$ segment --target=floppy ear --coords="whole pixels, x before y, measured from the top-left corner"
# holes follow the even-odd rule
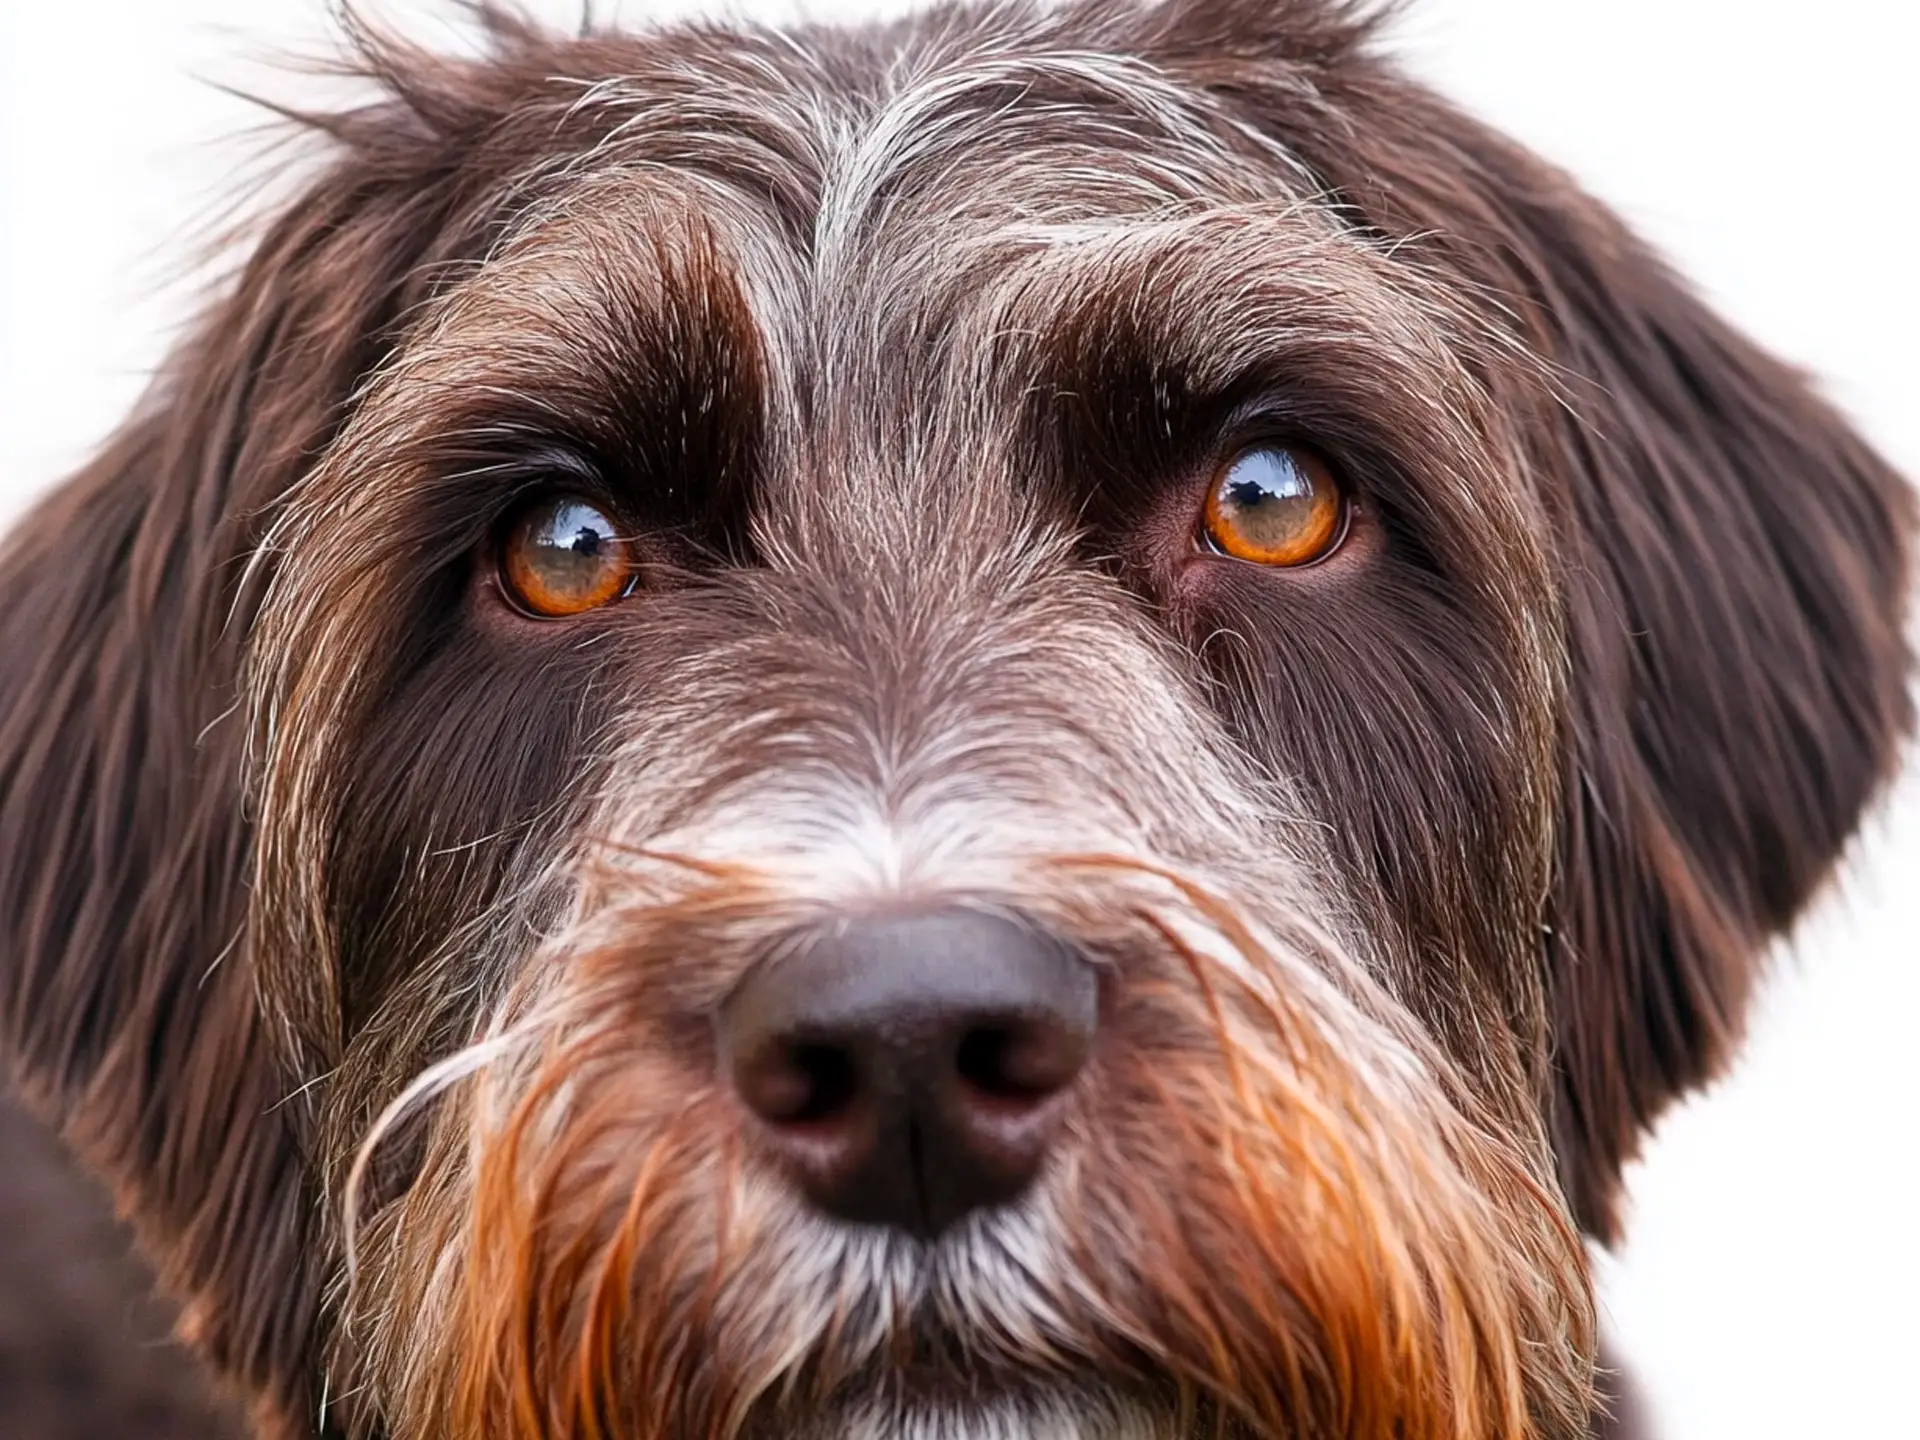
[[[1737,1042],[1763,953],[1823,883],[1895,761],[1912,719],[1903,618],[1916,505],[1908,486],[1805,381],[1719,320],[1604,208],[1565,176],[1363,53],[1357,28],[1344,49],[1302,50],[1275,36],[1284,66],[1238,58],[1204,64],[1207,82],[1251,107],[1323,179],[1354,222],[1427,272],[1452,275],[1460,293],[1549,364],[1558,394],[1517,373],[1482,376],[1499,401],[1531,426],[1531,460],[1559,524],[1571,697],[1556,879],[1545,953],[1557,1050],[1553,1124],[1564,1183],[1581,1223],[1598,1238],[1615,1238],[1620,1170],[1665,1104],[1718,1071]]]
[[[342,422],[352,396],[441,262],[480,253],[487,238],[466,196],[462,149],[480,129],[422,86],[356,113],[323,121],[338,144],[332,167],[265,234],[233,291],[171,360],[138,411],[97,459],[29,514],[0,549],[0,1043],[23,1089],[117,1192],[167,1287],[185,1300],[188,1338],[270,1410],[307,1419],[316,1413],[319,1203],[302,1159],[302,1107],[288,1101],[305,1078],[285,1074],[256,1009],[243,880],[248,854],[239,676],[253,600],[241,578],[281,496]]]

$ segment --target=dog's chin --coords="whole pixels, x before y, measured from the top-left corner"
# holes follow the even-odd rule
[[[751,1440],[1187,1440],[1195,1434],[1233,1434],[1214,1425],[1212,1408],[1182,1420],[1163,1387],[1104,1375],[1092,1369],[1040,1372],[1005,1366],[950,1365],[926,1358],[917,1363],[878,1359],[842,1387],[836,1400],[801,1414],[770,1394],[745,1432]],[[925,1354],[951,1353],[955,1337],[920,1328],[913,1344]]]
[[[770,1416],[756,1433],[756,1440],[1186,1440],[1176,1421],[1163,1410],[1098,1386],[1073,1386],[1022,1395],[852,1402],[830,1414],[802,1422]]]

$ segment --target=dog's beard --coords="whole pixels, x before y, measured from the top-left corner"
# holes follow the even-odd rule
[[[389,1114],[440,1091],[422,1168],[404,1197],[355,1226],[346,1362],[402,1434],[680,1440],[856,1436],[878,1440],[980,1440],[1005,1435],[1181,1440],[1203,1434],[1433,1440],[1583,1435],[1590,1402],[1591,1312],[1583,1249],[1532,1147],[1484,1115],[1448,1062],[1331,938],[1296,923],[1259,922],[1221,898],[1218,886],[1139,861],[1101,854],[1054,860],[1046,888],[1017,902],[1109,953],[1129,972],[1115,1028],[1128,1040],[1090,1076],[1090,1096],[1033,1191],[1015,1206],[977,1214],[931,1243],[815,1216],[755,1156],[736,1100],[688,1058],[700,1043],[662,1019],[688,954],[710,954],[794,907],[732,872],[689,870],[675,898],[599,902],[532,962],[488,1040],[428,1074]],[[359,1187],[380,1135],[363,1148]]]

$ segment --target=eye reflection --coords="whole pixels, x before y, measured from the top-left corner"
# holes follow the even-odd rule
[[[576,496],[556,496],[530,504],[510,526],[501,553],[500,574],[511,597],[527,612],[550,619],[573,615],[605,605],[627,593],[636,571],[630,544],[620,537],[612,520],[596,506]]]

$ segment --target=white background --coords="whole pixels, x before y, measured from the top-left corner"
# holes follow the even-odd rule
[[[1849,880],[1780,959],[1744,1061],[1731,1079],[1669,1119],[1633,1176],[1634,1229],[1622,1256],[1605,1264],[1604,1298],[1613,1328],[1653,1397],[1669,1440],[1920,1436],[1912,1385],[1920,1363],[1920,1207],[1915,1198],[1920,1098],[1920,780],[1909,777],[1869,834]],[[1906,0],[1420,0],[1395,31],[1412,66],[1572,170],[1627,213],[1753,333],[1825,378],[1831,391],[1910,474],[1920,474],[1920,76],[1920,7]],[[325,35],[322,0],[0,0],[0,520],[81,458],[131,403],[191,297],[179,271],[243,149],[220,142],[261,118],[205,82],[233,81],[289,96],[301,86],[263,71],[259,57]],[[422,0],[376,0],[379,13],[421,11]],[[869,4],[816,4],[815,13],[867,10]],[[535,6],[570,18],[569,0]]]

